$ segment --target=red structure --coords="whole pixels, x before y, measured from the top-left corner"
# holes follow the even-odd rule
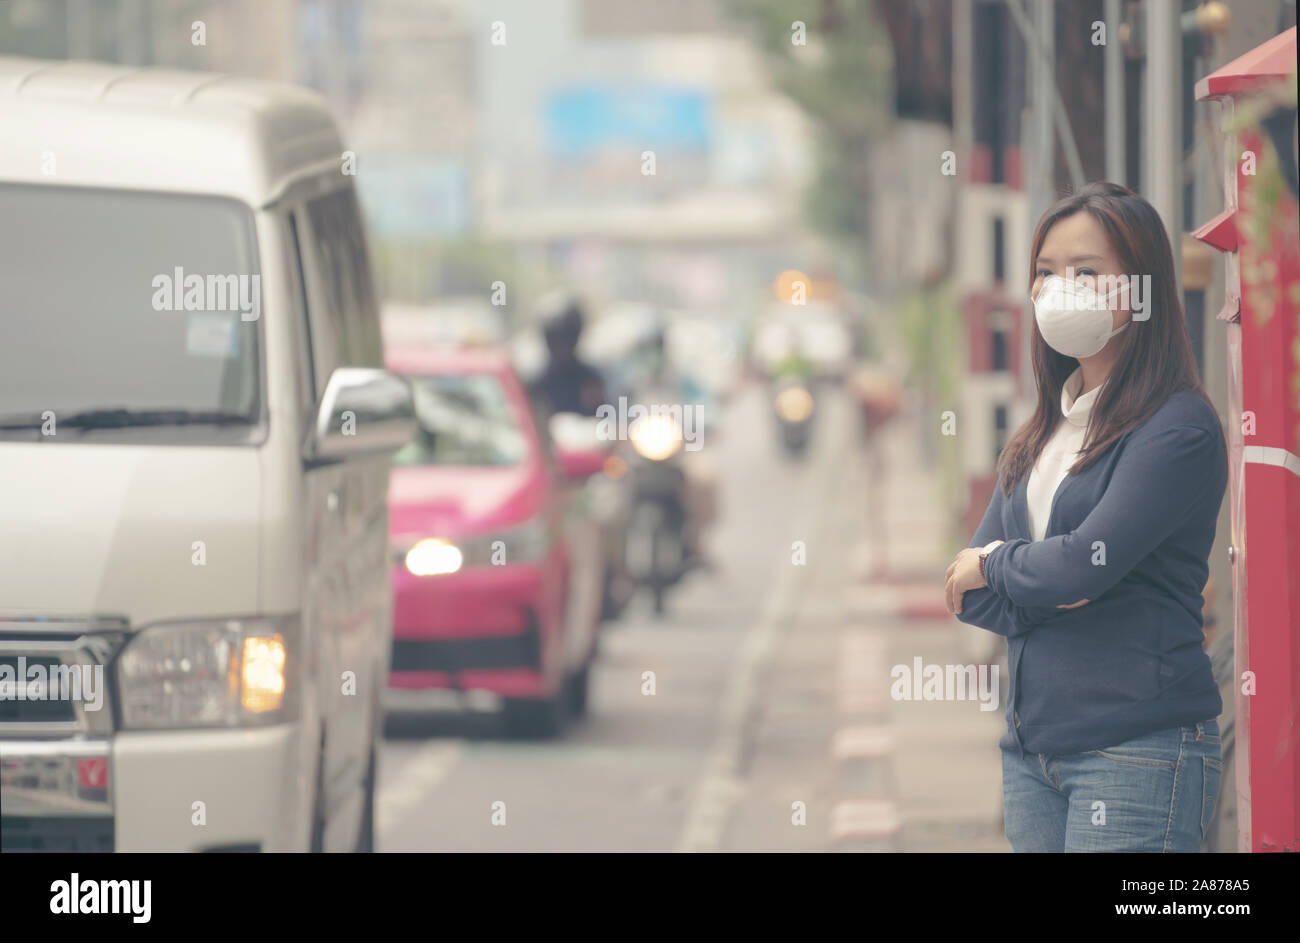
[[[1247,124],[1230,139],[1224,184],[1225,210],[1194,233],[1196,237],[1226,254],[1225,304],[1219,316],[1228,332],[1231,536],[1234,599],[1236,775],[1240,851],[1300,851],[1300,405],[1300,345],[1300,231],[1290,142],[1295,112],[1290,110],[1285,136],[1272,136],[1257,122]],[[1222,100],[1230,119],[1246,106],[1258,108],[1283,87],[1296,71],[1296,31],[1293,27],[1201,80],[1196,87],[1197,100]],[[1281,168],[1282,186],[1261,187],[1266,160]]]

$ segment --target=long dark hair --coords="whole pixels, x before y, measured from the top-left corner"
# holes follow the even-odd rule
[[[1148,419],[1175,393],[1191,389],[1210,402],[1202,390],[1185,323],[1169,240],[1161,218],[1147,201],[1122,185],[1097,181],[1058,201],[1044,215],[1036,227],[1030,258],[1030,291],[1035,280],[1036,262],[1047,233],[1057,221],[1085,211],[1100,223],[1128,275],[1151,275],[1150,296],[1143,299],[1150,319],[1135,323],[1117,337],[1121,349],[1093,408],[1085,442],[1069,474],[1077,474],[1099,459],[1115,442]],[[1034,321],[1032,340],[1032,360],[1038,395],[1035,414],[1018,429],[1000,454],[997,471],[1005,494],[1010,495],[1018,481],[1029,474],[1061,418],[1061,388],[1079,363],[1049,347]]]

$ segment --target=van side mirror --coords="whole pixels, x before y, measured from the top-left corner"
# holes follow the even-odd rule
[[[411,391],[407,381],[380,368],[340,367],[333,371],[321,399],[315,423],[304,444],[303,457],[308,464],[323,464],[363,455],[375,456],[396,451],[412,440],[417,428]]]

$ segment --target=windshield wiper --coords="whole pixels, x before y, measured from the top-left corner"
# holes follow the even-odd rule
[[[56,431],[59,426],[84,430],[118,428],[204,424],[226,425],[251,423],[254,419],[245,413],[215,410],[166,409],[138,409],[116,408],[79,411],[64,415],[55,413]],[[40,429],[46,421],[41,413],[28,416],[0,416],[0,430]]]

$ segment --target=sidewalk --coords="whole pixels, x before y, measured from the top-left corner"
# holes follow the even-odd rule
[[[924,667],[978,665],[995,657],[997,638],[956,621],[944,608],[942,583],[949,560],[944,542],[947,519],[938,502],[938,470],[927,466],[917,449],[919,417],[903,415],[881,431],[886,459],[879,484],[887,498],[884,513],[854,551],[854,585],[846,592],[841,640],[841,765],[858,773],[843,777],[848,822],[837,842],[843,848],[896,847],[906,851],[1011,851],[1001,829],[1001,760],[997,742],[1006,725],[1000,697],[994,710],[982,710],[978,700],[894,700],[891,673],[901,667],[912,673],[918,657]],[[891,803],[899,832],[889,840],[853,825],[856,807],[881,831],[889,827],[888,807],[872,805],[879,798]]]
[[[1001,830],[1001,765],[997,742],[1004,728],[1003,709],[982,711],[976,700],[893,700],[891,672],[895,666],[965,665],[982,663],[994,649],[995,637],[956,621],[943,607],[944,517],[935,500],[937,475],[916,451],[916,418],[902,417],[884,433],[890,462],[884,469],[889,508],[874,529],[869,522],[867,496],[874,483],[862,448],[847,441],[835,479],[824,497],[829,510],[810,541],[809,565],[802,578],[798,608],[783,624],[758,680],[754,711],[746,723],[740,785],[728,820],[725,851],[830,851],[1010,852]],[[870,580],[872,547],[888,548],[891,566],[888,578]],[[794,821],[801,806],[806,820]]]

